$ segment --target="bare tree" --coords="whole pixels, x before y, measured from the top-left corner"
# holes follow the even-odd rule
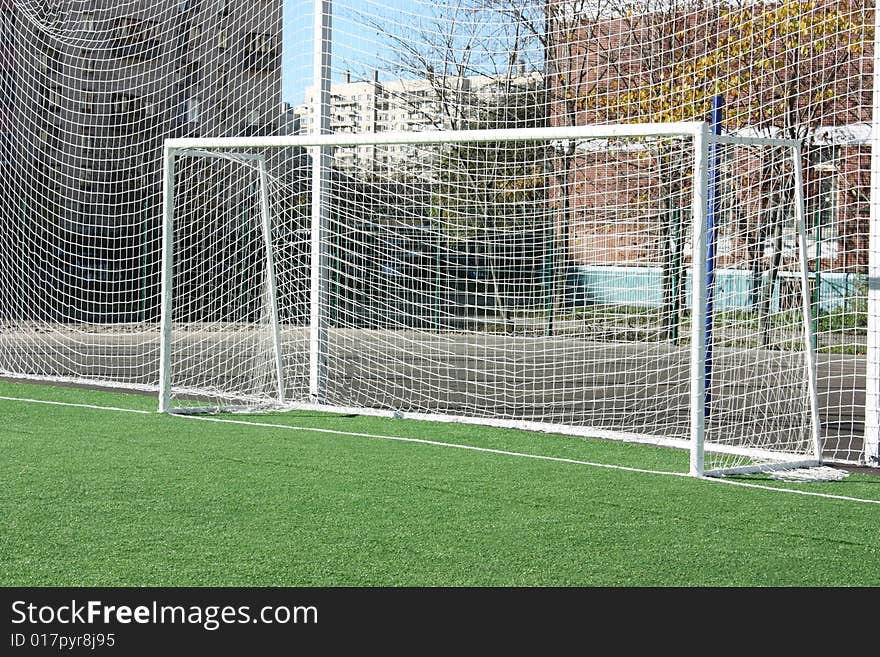
[[[620,0],[568,0],[563,2],[526,0],[486,0],[486,4],[501,15],[528,37],[531,50],[542,52],[546,111],[549,124],[571,127],[584,122],[585,99],[595,94],[605,81],[615,76],[619,65],[617,48],[599,46],[612,40],[612,25],[607,19],[620,7]],[[547,177],[556,181],[547,194],[559,212],[554,224],[550,261],[550,277],[551,301],[547,324],[548,335],[555,333],[555,320],[563,304],[567,273],[571,263],[574,188],[576,184],[574,172],[578,156],[575,141],[569,140],[559,144],[544,159]]]
[[[543,64],[543,52],[534,44],[534,36],[522,22],[514,21],[485,0],[441,0],[416,21],[405,25],[371,17],[364,17],[394,54],[389,67],[397,76],[400,83],[386,88],[396,102],[419,114],[423,125],[452,130],[535,127],[547,124],[547,100],[543,82],[535,67]],[[513,328],[509,296],[504,293],[501,272],[509,252],[498,245],[498,234],[523,230],[531,220],[542,224],[547,216],[545,172],[534,172],[534,166],[545,158],[547,148],[527,142],[496,142],[447,146],[440,155],[439,191],[434,214],[451,240],[481,234],[495,312],[504,317],[507,330]],[[412,90],[423,88],[427,82],[434,103],[426,104]]]

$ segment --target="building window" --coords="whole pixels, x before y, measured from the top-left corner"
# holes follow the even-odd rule
[[[12,43],[14,39],[15,15],[12,11],[0,10],[0,43],[8,44]]]
[[[220,49],[228,49],[228,30],[224,29],[218,32],[217,43],[217,47]]]
[[[116,134],[121,138],[129,133],[143,130],[143,123],[145,119],[143,98],[127,93],[119,93],[111,95],[107,120],[110,126],[116,128]]]
[[[51,87],[47,89],[44,99],[44,106],[48,112],[56,114],[61,111],[62,97],[59,87]]]
[[[188,87],[194,87],[200,84],[202,79],[202,67],[200,62],[187,62],[184,67],[184,75],[183,84]]]
[[[8,132],[0,132],[0,163],[7,164],[13,160],[12,153],[13,149],[12,144],[12,135]]]
[[[88,37],[96,33],[97,27],[95,14],[91,12],[82,14],[81,22],[82,26],[82,30]]]
[[[84,91],[82,93],[79,108],[81,114],[92,115],[97,115],[99,112],[99,99],[98,94],[92,91]]]
[[[13,71],[6,69],[0,69],[0,104],[13,104],[16,94],[16,83]]]
[[[252,69],[263,69],[270,68],[274,63],[277,57],[276,46],[276,40],[273,34],[269,33],[251,33],[248,37],[244,54],[246,66]]]
[[[199,97],[195,96],[187,99],[184,105],[184,119],[186,123],[193,124],[197,124],[201,122],[201,101]]]
[[[155,21],[141,21],[129,16],[116,21],[113,27],[113,36],[112,47],[114,56],[118,58],[127,58],[139,60],[153,59],[158,56],[160,48],[158,25]]]
[[[260,52],[268,55],[273,53],[274,47],[274,41],[271,34],[265,33],[253,33],[251,36],[251,49],[255,52]]]
[[[811,237],[817,245],[816,250],[821,258],[833,258],[837,256],[838,244],[840,149],[838,145],[819,146],[812,154],[812,174],[816,179],[817,193],[813,199],[808,198],[807,218],[813,229]]]
[[[113,114],[123,115],[136,113],[140,109],[141,103],[138,97],[128,94],[117,94],[113,96],[112,107]]]

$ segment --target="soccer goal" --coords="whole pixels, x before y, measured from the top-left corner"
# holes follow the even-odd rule
[[[703,122],[468,131],[168,140],[165,149],[160,410],[170,412],[311,408],[468,422],[690,448],[692,474],[721,474],[815,465],[821,461],[805,240],[800,147],[796,141],[711,135]]]

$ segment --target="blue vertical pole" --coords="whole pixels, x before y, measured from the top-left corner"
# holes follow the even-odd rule
[[[715,264],[717,233],[716,221],[720,204],[718,179],[719,175],[719,152],[717,143],[711,142],[709,146],[708,171],[708,200],[707,227],[707,261],[706,265],[707,279],[705,334],[706,353],[705,362],[705,379],[704,414],[707,419],[710,415],[713,348],[713,339],[712,335],[713,319]],[[723,96],[717,94],[712,100],[710,131],[712,135],[720,135],[723,118]]]

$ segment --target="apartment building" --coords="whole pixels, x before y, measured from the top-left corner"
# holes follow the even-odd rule
[[[343,82],[331,85],[331,130],[335,133],[374,133],[442,130],[467,128],[482,120],[481,113],[495,101],[513,93],[523,93],[539,89],[544,79],[539,73],[527,74],[520,71],[506,75],[484,76],[445,79],[427,78],[407,80],[380,81],[376,71],[370,81],[353,81],[348,73]],[[336,148],[335,161],[340,171],[353,175],[381,173],[399,178],[425,171],[436,165],[436,149],[408,145],[368,146]],[[300,118],[300,131],[310,131],[315,99],[315,86],[306,90],[305,102],[293,109]]]

